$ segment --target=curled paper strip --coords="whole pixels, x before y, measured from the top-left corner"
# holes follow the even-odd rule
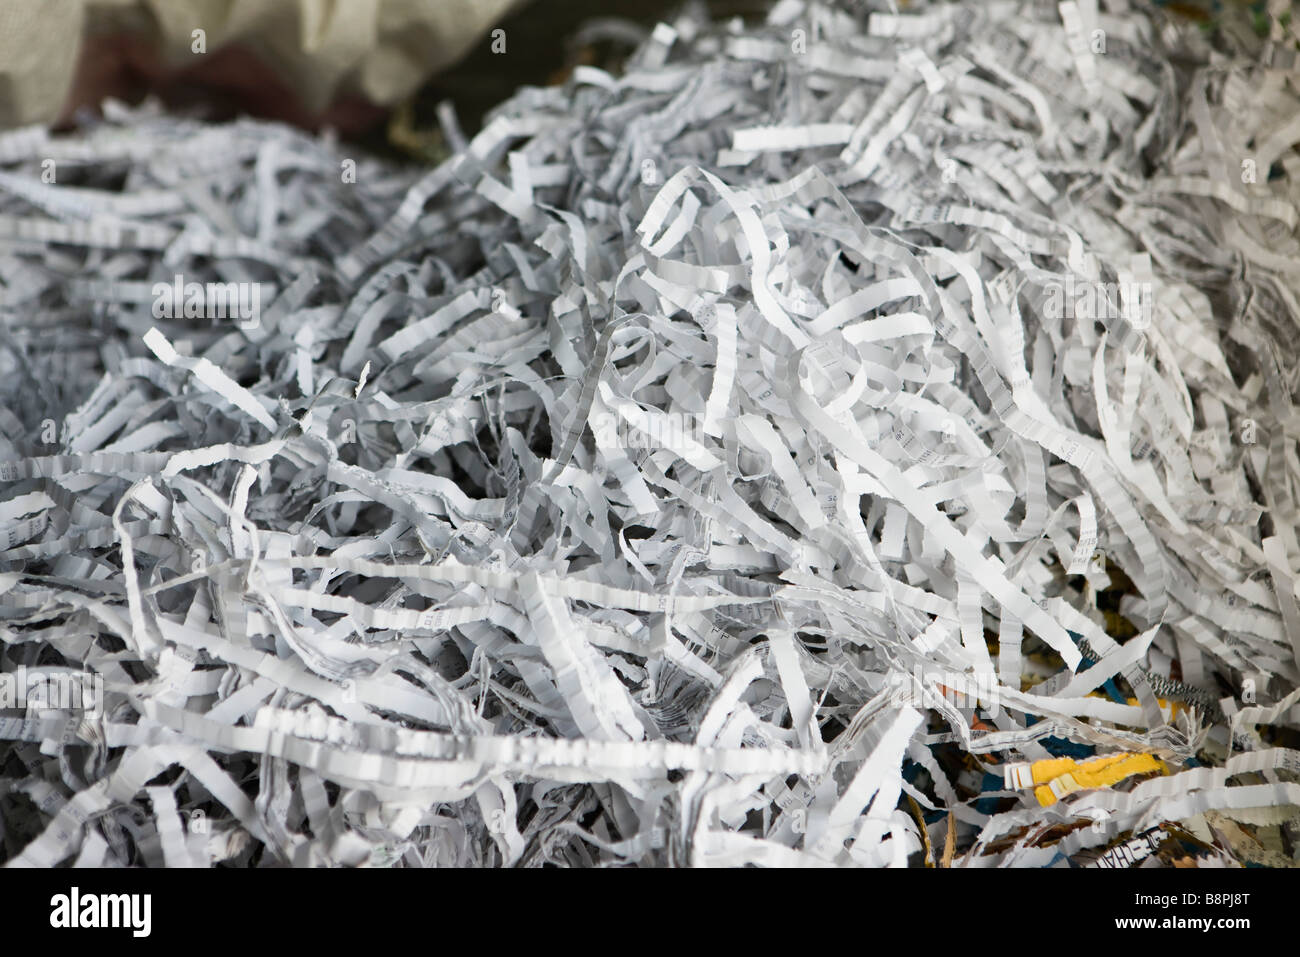
[[[0,676],[14,693],[0,699],[0,797],[6,863],[194,865],[909,865],[945,855],[956,867],[1114,862],[1165,824],[1215,814],[1278,825],[1300,799],[1297,753],[1273,743],[1300,701],[1294,324],[1300,320],[1295,198],[1297,89],[1267,66],[1122,4],[929,4],[913,10],[781,0],[762,26],[714,25],[688,16],[653,30],[618,77],[584,66],[564,86],[521,90],[447,163],[426,173],[348,157],[337,145],[264,123],[213,126],[109,104],[104,123],[61,138],[36,128],[0,134],[0,293],[5,401],[0,409]],[[1198,823],[1217,863],[1242,859]]]

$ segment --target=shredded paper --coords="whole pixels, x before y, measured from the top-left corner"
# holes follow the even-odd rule
[[[1299,250],[1300,104],[1291,39],[1211,36],[1126,0],[908,5],[781,1],[762,23],[712,22],[695,10],[643,34],[621,23],[593,27],[638,44],[619,76],[582,65],[560,86],[521,89],[470,139],[441,111],[453,157],[430,171],[364,158],[337,141],[251,120],[220,125],[114,104],[67,136],[39,127],[0,133],[0,857],[10,865],[301,866],[1225,866],[1290,860],[1300,788],[1300,548],[1296,533]]]

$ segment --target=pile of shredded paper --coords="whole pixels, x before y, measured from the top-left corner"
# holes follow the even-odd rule
[[[1296,241],[1300,124],[1294,45],[1204,32],[1125,2],[873,4],[780,1],[763,24],[713,23],[693,10],[643,36],[620,76],[580,66],[561,87],[520,89],[469,142],[443,110],[452,158],[431,171],[398,167],[274,124],[214,125],[114,104],[66,137],[38,127],[0,134],[0,859],[12,865],[504,865],[1229,866],[1294,863],[1300,808],[1300,545],[1297,534],[1300,242]]]

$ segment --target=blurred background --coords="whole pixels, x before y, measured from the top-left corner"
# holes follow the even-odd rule
[[[154,95],[170,107],[220,122],[242,114],[319,130],[328,127],[377,155],[436,163],[448,154],[437,119],[438,104],[451,103],[465,135],[475,134],[485,113],[521,86],[561,82],[578,63],[616,69],[640,36],[687,5],[702,5],[715,18],[761,19],[773,0],[434,0],[4,0],[0,5],[0,130],[33,124],[69,126],[95,112],[106,97],[134,103]],[[1251,31],[1262,37],[1296,29],[1288,13],[1293,0],[1153,0],[1211,30]],[[634,25],[602,29],[614,17]]]
[[[214,121],[247,115],[318,129],[329,127],[378,154],[436,161],[447,155],[435,113],[440,102],[453,103],[463,131],[472,136],[486,111],[522,86],[560,82],[577,63],[616,68],[636,40],[635,32],[599,30],[599,20],[620,17],[646,30],[684,7],[682,0],[4,0],[0,5],[0,129],[39,123],[69,124],[110,96],[134,104],[153,94],[173,109],[199,112]],[[1290,0],[1190,0],[1161,4],[1210,28],[1226,25],[1267,34],[1270,20],[1291,6]],[[715,18],[760,19],[772,0],[686,0],[706,7]]]
[[[616,67],[637,37],[584,40],[581,25],[616,15],[648,29],[684,6],[681,0],[239,0],[5,0],[0,6],[0,129],[43,123],[67,126],[109,97],[136,104],[151,94],[176,110],[195,110],[214,122],[245,114],[314,129],[330,127],[382,154],[396,152],[428,159],[442,151],[435,110],[444,100],[454,103],[463,129],[472,136],[486,110],[509,97],[521,85],[559,82],[577,63]],[[697,0],[716,17],[761,17],[768,0]]]

